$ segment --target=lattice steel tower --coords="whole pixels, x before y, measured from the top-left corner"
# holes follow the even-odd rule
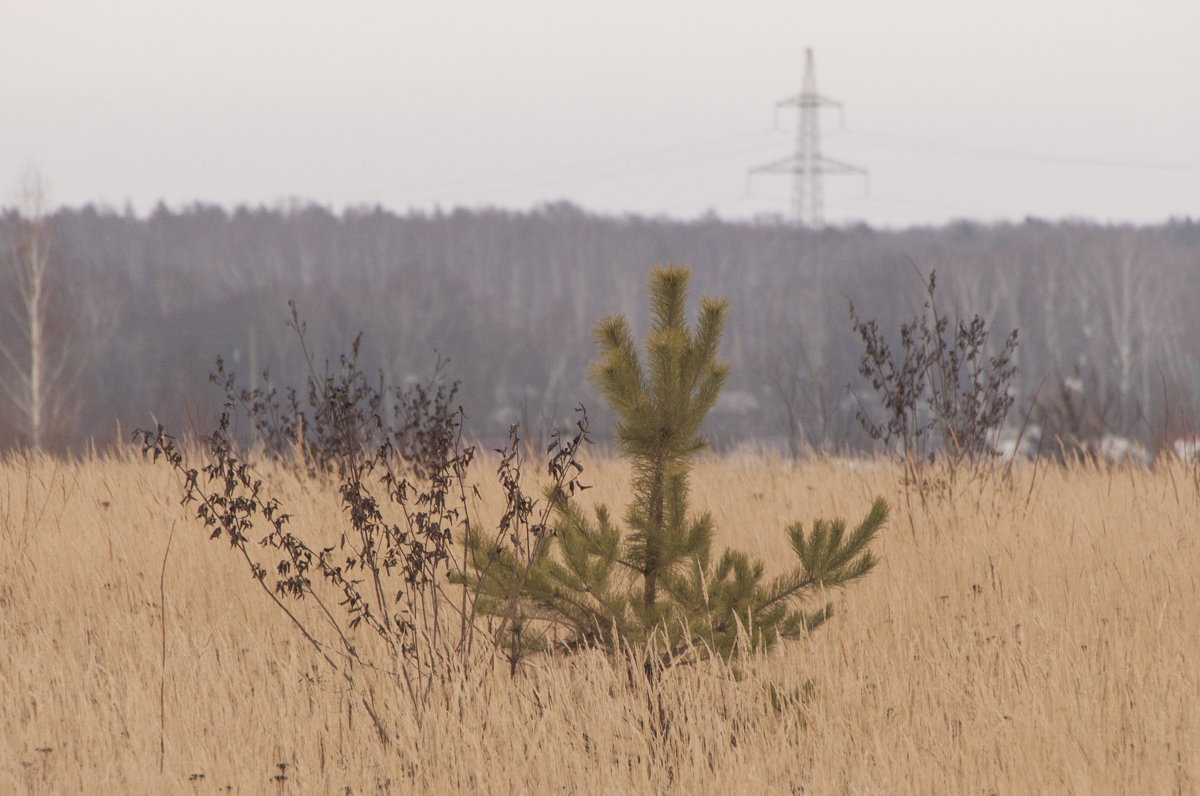
[[[806,49],[805,69],[801,93],[778,102],[775,108],[794,106],[800,108],[795,154],[790,157],[768,163],[751,169],[748,174],[793,174],[792,207],[794,222],[814,228],[823,225],[823,200],[822,179],[825,174],[867,174],[866,169],[825,157],[820,153],[819,107],[841,107],[841,103],[817,93],[813,51],[811,47]]]

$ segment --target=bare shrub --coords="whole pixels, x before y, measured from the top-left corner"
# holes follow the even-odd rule
[[[182,503],[191,505],[213,539],[224,538],[244,559],[254,579],[330,666],[357,689],[354,671],[362,666],[393,674],[420,715],[437,683],[464,676],[498,647],[502,624],[477,617],[477,593],[453,584],[463,582],[470,557],[453,552],[457,540],[486,536],[494,547],[518,558],[530,555],[532,540],[544,536],[553,501],[532,498],[524,487],[516,426],[501,454],[497,474],[506,506],[495,527],[483,527],[472,511],[474,448],[462,440],[462,408],[450,408],[456,388],[436,382],[403,390],[366,378],[357,364],[358,340],[333,372],[318,378],[293,307],[293,321],[309,366],[306,409],[301,410],[297,390],[288,388],[285,412],[273,387],[241,391],[219,362],[213,379],[226,391],[226,402],[215,429],[199,441],[202,464],[191,467],[176,440],[162,426],[133,433],[145,456],[164,461],[182,476]],[[303,538],[289,530],[291,517],[264,481],[254,450],[277,462],[293,454],[308,472],[334,475],[347,526],[324,539]],[[574,437],[553,436],[547,468],[550,494],[574,493],[583,469],[576,455],[587,439],[587,417],[581,406]],[[258,445],[239,446],[230,429],[239,410],[252,419]],[[389,734],[367,691],[357,690],[385,743]],[[380,411],[386,396],[396,400],[401,426],[389,425]],[[368,630],[382,645],[368,645],[356,640],[355,631]],[[296,611],[294,601],[312,602],[316,611]]]
[[[980,465],[997,456],[997,436],[1015,399],[1010,386],[1017,369],[1013,362],[1019,332],[1014,328],[994,355],[988,353],[991,332],[979,314],[967,321],[957,315],[952,319],[940,310],[936,298],[936,274],[931,273],[925,287],[926,298],[922,312],[899,328],[900,352],[893,352],[875,320],[861,320],[851,302],[850,313],[854,330],[866,347],[858,371],[870,383],[884,412],[881,420],[861,401],[857,416],[867,434],[893,451],[899,449],[909,483],[923,485],[922,465],[940,455],[947,463],[951,480],[961,468],[980,473]]]

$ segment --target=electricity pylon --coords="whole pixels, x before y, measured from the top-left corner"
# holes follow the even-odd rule
[[[820,131],[818,110],[822,107],[841,107],[841,103],[817,93],[813,49],[807,47],[805,70],[801,93],[777,102],[776,108],[796,106],[800,109],[795,155],[750,169],[749,174],[793,174],[792,205],[793,219],[797,224],[817,228],[823,224],[823,202],[822,179],[825,174],[868,174],[865,169],[843,162],[824,157],[820,151]]]

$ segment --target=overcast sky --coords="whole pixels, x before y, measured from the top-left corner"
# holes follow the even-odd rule
[[[32,164],[43,172],[54,204],[104,203],[145,213],[158,201],[274,204],[293,196],[333,206],[379,202],[394,209],[494,205],[521,208],[563,198],[597,211],[694,217],[710,210],[730,219],[789,210],[787,177],[746,177],[748,167],[789,155],[794,147],[796,112],[774,115],[774,102],[799,91],[806,45],[815,49],[819,90],[845,105],[823,113],[824,155],[868,168],[871,176],[826,178],[826,218],[891,226],[971,219],[1063,218],[1147,222],[1200,213],[1200,2],[1190,0],[901,0],[883,1],[438,0],[434,2],[206,0],[0,0],[0,197],[9,205],[23,168]]]

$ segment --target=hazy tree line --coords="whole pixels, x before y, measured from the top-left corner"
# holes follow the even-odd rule
[[[978,313],[991,325],[997,347],[1012,328],[1020,328],[1015,425],[1026,415],[1049,432],[1083,438],[1110,433],[1138,439],[1151,450],[1197,431],[1200,414],[1200,223],[1187,219],[1153,227],[1107,226],[1077,222],[987,225],[964,223],[884,232],[864,226],[805,231],[771,220],[739,224],[710,217],[689,221],[592,215],[562,202],[521,213],[494,209],[399,215],[375,207],[337,213],[298,203],[280,208],[158,207],[146,217],[90,206],[44,214],[32,205],[8,209],[0,220],[0,379],[0,448],[32,443],[56,450],[106,443],[155,417],[173,429],[206,428],[222,396],[206,379],[218,354],[252,387],[266,370],[274,384],[300,383],[304,373],[286,302],[295,300],[319,359],[334,359],[363,331],[362,364],[396,383],[431,377],[438,356],[450,362],[443,373],[461,384],[471,434],[492,440],[520,421],[534,438],[546,426],[569,422],[576,404],[585,403],[603,436],[608,419],[586,376],[593,322],[602,314],[625,313],[639,334],[646,331],[645,279],[655,263],[687,263],[694,269],[693,292],[731,298],[723,355],[734,367],[708,429],[721,446],[751,439],[790,449],[869,447],[854,415],[872,396],[856,370],[863,347],[852,331],[847,303],[891,332],[921,308],[924,275],[937,271],[941,299],[967,316]]]

